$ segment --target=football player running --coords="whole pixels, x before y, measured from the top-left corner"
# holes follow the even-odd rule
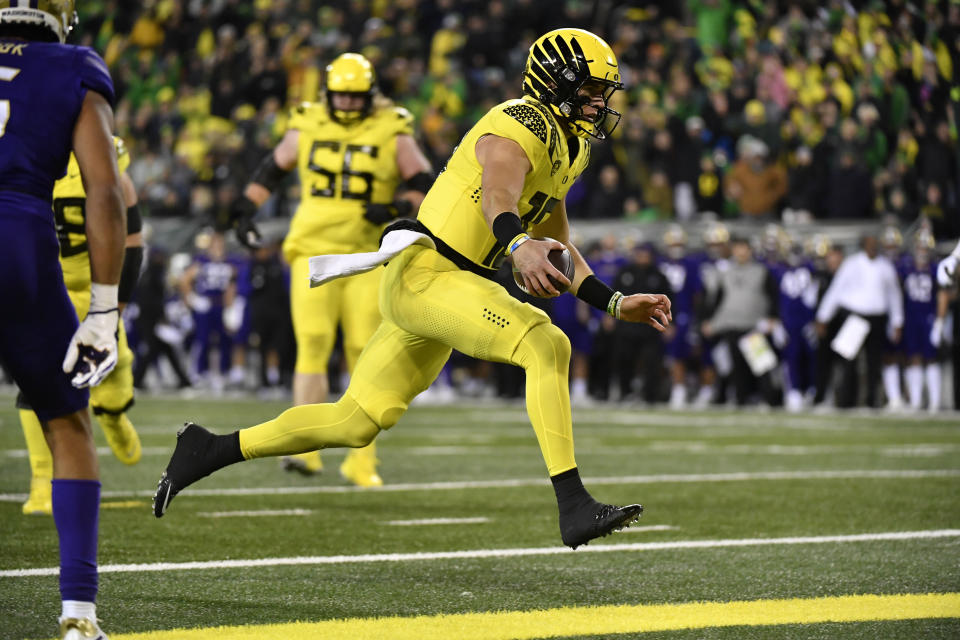
[[[100,497],[99,470],[88,411],[89,394],[86,387],[98,385],[117,363],[118,287],[123,263],[126,228],[123,194],[112,135],[114,90],[107,66],[90,48],[63,44],[76,19],[73,0],[0,1],[0,274],[0,298],[5,306],[0,318],[0,359],[39,418],[53,459],[52,509],[59,540],[61,609],[60,637],[70,640],[107,638],[99,628],[96,617],[98,516]],[[52,202],[55,181],[64,174],[73,148],[86,192],[85,223],[91,273],[89,309],[81,324],[71,304],[60,265]]]
[[[625,297],[596,278],[570,240],[564,197],[589,160],[589,139],[606,139],[620,117],[607,104],[613,93],[623,88],[615,55],[607,43],[588,31],[561,28],[543,35],[532,44],[524,75],[524,96],[493,107],[464,137],[422,203],[417,222],[397,225],[416,228],[430,240],[429,245],[413,244],[388,260],[379,297],[383,320],[358,361],[349,388],[337,403],[294,407],[266,423],[219,437],[192,423],[180,432],[174,453],[160,481],[154,500],[155,516],[162,517],[176,493],[222,466],[250,459],[339,446],[362,447],[399,420],[413,398],[433,381],[454,348],[476,358],[517,365],[525,369],[527,410],[556,493],[562,542],[574,548],[636,520],[643,510],[639,503],[623,507],[597,502],[582,485],[574,455],[568,380],[570,342],[542,311],[511,297],[492,277],[508,254],[532,293],[546,297],[559,295],[550,277],[566,285],[569,281],[548,261],[548,251],[568,247],[577,271],[569,289],[580,298],[619,319],[646,323],[661,331],[670,323],[670,300],[664,295],[637,294]],[[543,235],[557,240],[536,240]]]
[[[71,152],[66,175],[54,183],[53,206],[60,252],[60,261],[68,294],[78,317],[84,318],[90,305],[91,273],[87,239],[84,224],[86,197],[76,156]],[[116,459],[131,466],[139,461],[142,453],[140,439],[126,412],[134,403],[132,366],[134,354],[128,346],[124,322],[118,322],[118,364],[99,385],[91,388],[91,407]],[[51,515],[51,485],[53,461],[37,417],[21,392],[17,399],[20,420],[26,443],[31,471],[30,494],[21,509],[25,515]],[[142,223],[137,204],[136,190],[126,170],[131,159],[121,138],[113,137],[124,200],[127,210],[127,235],[124,261],[118,291],[118,306],[121,312],[131,297],[138,279],[143,258]]]
[[[283,246],[283,255],[291,267],[291,309],[297,349],[293,386],[294,406],[326,402],[328,394],[328,361],[341,325],[347,369],[352,373],[360,353],[381,322],[377,296],[382,269],[314,289],[307,288],[308,257],[319,254],[343,254],[375,250],[385,226],[396,218],[414,215],[433,180],[430,165],[413,137],[413,115],[377,93],[373,66],[363,55],[347,52],[333,60],[326,70],[324,101],[302,104],[293,111],[284,138],[256,169],[235,214],[240,242],[255,242],[259,235],[251,221],[255,212],[281,184],[288,171],[298,169],[302,196]],[[351,451],[341,466],[342,475],[359,486],[380,486],[383,482],[376,469],[374,443]],[[283,458],[285,468],[310,475],[323,468],[318,450],[298,455]]]

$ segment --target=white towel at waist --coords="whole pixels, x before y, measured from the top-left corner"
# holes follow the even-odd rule
[[[410,246],[418,244],[435,249],[435,244],[429,236],[412,230],[400,229],[389,232],[385,235],[378,251],[366,253],[322,255],[308,258],[310,288],[319,286],[332,280],[367,272],[388,261]]]

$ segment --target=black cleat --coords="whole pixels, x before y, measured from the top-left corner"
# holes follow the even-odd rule
[[[571,514],[560,516],[561,537],[564,544],[574,549],[581,545],[585,545],[592,539],[604,536],[628,526],[640,518],[643,511],[642,505],[634,504],[621,507],[594,502]]]
[[[173,498],[183,489],[216,470],[206,463],[206,455],[212,442],[217,436],[196,424],[188,422],[178,431],[176,446],[169,462],[159,481],[153,501],[154,514],[158,518],[163,516]]]

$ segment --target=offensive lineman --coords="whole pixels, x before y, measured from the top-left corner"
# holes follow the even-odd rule
[[[298,351],[293,382],[293,405],[325,403],[328,393],[327,365],[337,336],[337,326],[341,324],[348,371],[353,372],[360,353],[381,322],[377,299],[381,269],[314,289],[307,288],[308,257],[319,254],[343,254],[375,250],[385,225],[396,218],[414,215],[432,182],[431,167],[413,137],[413,115],[377,94],[373,66],[363,55],[347,52],[333,60],[326,70],[324,102],[303,104],[294,110],[283,139],[255,170],[236,212],[239,240],[248,244],[248,235],[259,236],[250,221],[257,210],[281,184],[286,174],[296,166],[300,177],[301,200],[283,245],[284,256],[291,267],[291,312]],[[350,452],[341,466],[342,475],[359,486],[380,486],[383,482],[376,470],[374,443]],[[310,476],[323,468],[318,450],[284,458],[284,467]],[[405,185],[397,196],[401,180]]]
[[[126,224],[120,177],[112,136],[114,88],[105,63],[91,48],[63,44],[76,20],[73,0],[0,0],[0,274],[0,300],[4,300],[4,313],[0,315],[0,359],[39,418],[53,458],[52,511],[59,538],[61,599],[60,634],[64,640],[106,640],[96,618],[98,517],[100,498],[99,470],[88,411],[89,394],[85,387],[98,385],[117,362],[118,288],[124,255]],[[52,204],[54,182],[65,173],[71,148],[75,151],[87,197],[85,228],[88,242],[91,277],[89,312],[79,324],[63,281]]]
[[[650,324],[662,332],[669,323],[670,300],[664,295],[616,293],[592,274],[569,238],[564,197],[589,160],[588,138],[606,139],[620,117],[606,105],[614,92],[623,88],[615,55],[607,43],[591,33],[577,29],[559,29],[541,36],[531,47],[524,76],[524,97],[496,105],[466,134],[421,205],[415,228],[432,239],[434,248],[413,244],[389,260],[379,296],[383,321],[358,361],[349,387],[338,403],[295,407],[267,422],[223,437],[190,423],[179,434],[175,451],[159,483],[154,502],[155,516],[162,517],[176,493],[223,466],[249,459],[339,446],[362,447],[399,420],[413,398],[433,381],[454,348],[473,357],[518,365],[526,369],[526,406],[555,490],[562,541],[574,548],[629,524],[642,513],[640,504],[621,507],[599,503],[582,486],[574,456],[568,382],[570,342],[543,312],[513,298],[491,278],[508,254],[531,292],[544,297],[559,295],[550,277],[566,285],[568,281],[547,259],[550,249],[568,247],[577,267],[570,288],[578,297],[620,319]],[[560,242],[533,239],[539,236],[557,238]]]

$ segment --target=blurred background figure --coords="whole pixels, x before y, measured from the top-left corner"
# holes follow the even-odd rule
[[[922,409],[925,387],[928,411],[933,414],[939,410],[941,401],[941,368],[936,359],[941,337],[942,328],[935,328],[938,299],[938,288],[935,263],[932,259],[932,251],[935,245],[934,237],[928,228],[923,227],[914,236],[912,258],[909,265],[900,271],[904,300],[903,353],[905,360],[904,378],[906,382],[910,409],[916,411]]]
[[[827,324],[834,320],[837,333],[850,316],[855,315],[866,321],[868,327],[861,346],[851,359],[843,359],[843,376],[836,400],[837,407],[847,408],[855,405],[857,392],[857,357],[862,351],[866,357],[866,405],[872,407],[880,407],[878,393],[883,349],[889,331],[889,339],[894,345],[900,342],[904,318],[902,294],[895,267],[889,259],[879,255],[879,245],[876,233],[863,236],[860,251],[844,260],[821,300],[816,314],[817,332],[821,339],[832,340],[835,335],[828,335]]]

